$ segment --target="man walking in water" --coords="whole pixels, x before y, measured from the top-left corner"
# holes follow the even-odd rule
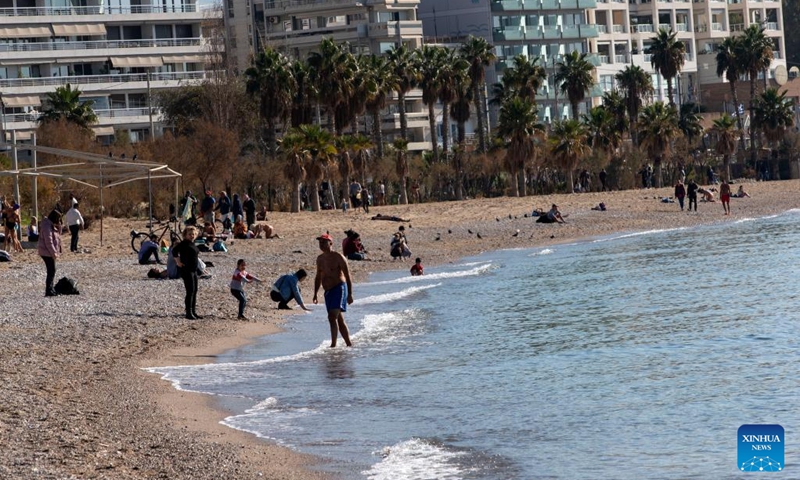
[[[313,303],[318,304],[317,294],[321,284],[324,290],[324,297],[330,325],[332,342],[330,348],[336,347],[339,331],[347,346],[352,346],[349,336],[349,331],[342,312],[346,312],[347,305],[353,303],[352,290],[352,285],[347,262],[342,254],[332,251],[333,238],[328,234],[324,234],[317,238],[320,249],[323,253],[317,257],[317,271],[315,279]]]

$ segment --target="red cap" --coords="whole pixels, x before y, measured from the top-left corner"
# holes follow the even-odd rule
[[[328,234],[326,233],[316,238],[316,240],[326,240],[332,242],[333,242],[333,238]]]

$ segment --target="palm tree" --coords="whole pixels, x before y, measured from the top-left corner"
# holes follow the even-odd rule
[[[474,91],[471,84],[471,80],[463,75],[455,86],[456,97],[450,108],[450,112],[453,118],[457,123],[457,130],[458,134],[453,165],[456,176],[456,200],[463,200],[463,159],[466,152],[465,139],[466,141],[465,126],[470,117],[470,105]]]
[[[400,181],[400,190],[399,203],[403,205],[408,205],[407,186],[407,179],[409,171],[407,157],[407,148],[408,142],[402,138],[396,138],[393,143],[396,154],[396,172]]]
[[[352,137],[351,143],[348,145],[354,154],[353,167],[357,173],[359,179],[362,184],[365,184],[366,176],[366,171],[373,144],[366,136],[358,134]]]
[[[369,57],[368,69],[368,73],[374,86],[373,94],[367,100],[366,106],[372,117],[372,130],[373,140],[377,148],[378,157],[383,157],[384,152],[381,112],[386,106],[389,92],[395,90],[397,86],[398,80],[394,75],[390,62],[384,57],[373,55]]]
[[[482,153],[486,153],[486,138],[487,136],[486,127],[484,123],[486,118],[486,100],[484,95],[485,77],[485,68],[491,66],[496,59],[493,46],[483,38],[470,35],[466,42],[461,45],[460,52],[462,56],[469,64],[469,76],[471,80],[472,95],[471,96],[474,102],[477,118],[478,136],[479,142],[478,151]]]
[[[296,60],[291,63],[290,70],[296,86],[291,104],[291,127],[296,128],[303,124],[311,124],[313,120],[312,102],[316,100],[316,89],[313,83],[312,74],[311,70],[307,63],[301,60]]]
[[[408,92],[416,86],[418,77],[415,61],[414,60],[416,55],[404,44],[390,49],[386,54],[391,66],[396,82],[394,85],[394,89],[398,96],[398,110],[400,118],[400,132],[403,139],[407,140],[407,122],[405,106],[405,97]]]
[[[286,135],[281,139],[280,144],[281,150],[287,158],[287,163],[284,168],[284,173],[291,183],[291,212],[296,213],[300,211],[300,184],[304,181],[306,176],[305,163],[310,160],[310,155],[304,144],[305,137],[296,130],[294,131]]]
[[[755,138],[755,110],[757,98],[756,86],[759,72],[766,70],[770,65],[773,58],[773,44],[771,39],[765,35],[763,28],[757,24],[751,24],[739,38],[738,48],[734,51],[736,61],[740,72],[747,73],[750,81],[750,133],[751,161],[754,166],[756,161]]]
[[[609,113],[613,118],[615,128],[621,138],[623,134],[629,127],[627,113],[627,102],[624,96],[617,90],[612,90],[604,93],[602,100],[602,105]]]
[[[572,115],[572,119],[579,120],[578,104],[585,99],[587,94],[595,83],[592,74],[594,67],[587,59],[587,54],[575,51],[564,56],[562,61],[558,62],[556,65],[557,70],[555,76],[556,85],[560,85],[560,89],[567,97],[571,105]]]
[[[680,106],[679,119],[678,125],[680,130],[687,138],[691,147],[694,139],[703,134],[703,129],[700,116],[697,112],[699,109],[699,105],[692,103],[685,103]]]
[[[760,95],[756,102],[754,122],[758,130],[762,131],[771,148],[774,149],[776,143],[783,139],[786,129],[794,125],[794,102],[790,99],[786,99],[786,91],[779,93],[778,89],[774,88],[768,88],[765,92]]]
[[[438,80],[439,88],[439,100],[442,104],[442,126],[443,150],[446,160],[449,155],[449,142],[450,126],[449,122],[450,106],[457,98],[457,89],[459,85],[469,79],[468,73],[469,63],[457,54],[455,50],[445,48],[443,57],[441,61]]]
[[[312,52],[308,58],[308,63],[312,70],[314,82],[321,102],[325,104],[327,111],[328,125],[333,128],[337,135],[341,135],[345,125],[349,123],[350,116],[346,114],[350,107],[350,101],[353,94],[353,77],[357,69],[355,57],[350,53],[348,42],[337,44],[331,39],[323,39],[320,44],[318,52]]]
[[[639,134],[642,145],[647,149],[649,156],[653,158],[657,173],[657,189],[662,187],[662,162],[665,156],[670,152],[672,141],[679,135],[678,114],[674,107],[659,101],[643,108],[639,122]]]
[[[338,152],[338,167],[341,180],[347,184],[351,182],[354,168],[350,153],[351,146],[353,142],[353,137],[350,135],[343,135],[334,139],[334,144]]]
[[[740,137],[742,144],[742,149],[745,149],[744,138],[744,129],[742,117],[739,107],[740,103],[736,86],[740,77],[744,72],[741,71],[741,65],[736,56],[736,52],[741,49],[741,37],[732,36],[724,39],[717,49],[716,61],[717,67],[716,72],[718,77],[724,77],[729,83],[734,110],[740,133]]]
[[[259,100],[259,115],[266,125],[263,137],[270,154],[274,159],[276,152],[276,124],[278,119],[286,119],[291,112],[292,103],[296,87],[289,60],[276,50],[266,47],[254,60],[254,64],[245,71],[247,93]]]
[[[424,45],[420,49],[416,51],[416,68],[419,73],[419,82],[418,84],[422,91],[422,100],[428,107],[429,121],[433,160],[435,164],[439,162],[438,134],[436,128],[435,105],[439,97],[440,87],[439,77],[445,55],[445,48],[436,46]]]
[[[667,81],[668,101],[670,105],[674,105],[673,90],[673,80],[682,69],[685,59],[686,46],[683,42],[677,39],[677,32],[673,32],[671,28],[669,30],[661,28],[655,37],[652,38],[650,46],[644,52],[651,55],[651,66]]]
[[[513,190],[509,193],[513,196],[525,196],[524,170],[527,162],[535,154],[535,137],[544,132],[544,128],[538,121],[538,112],[536,107],[530,99],[517,97],[511,97],[501,107],[497,132],[498,136],[507,141],[506,162],[513,180]]]
[[[639,66],[631,65],[616,74],[615,78],[619,87],[624,93],[630,125],[630,132],[632,141],[635,146],[639,146],[638,129],[639,112],[643,104],[644,99],[652,95],[653,91],[652,77]]]
[[[730,159],[735,150],[736,142],[736,121],[725,112],[720,118],[714,120],[712,130],[715,135],[717,140],[715,148],[716,152],[723,155],[723,168],[726,174],[726,179],[731,180],[730,163]]]
[[[617,127],[617,119],[609,108],[605,105],[590,109],[588,114],[584,115],[584,122],[587,130],[588,138],[588,142],[592,149],[608,157],[620,146],[622,137],[622,130]]]
[[[549,136],[551,158],[557,166],[565,171],[567,175],[568,189],[569,193],[574,193],[574,185],[573,174],[579,163],[590,151],[588,144],[589,133],[585,125],[578,120],[574,119],[570,119],[563,121],[558,121],[553,124],[553,128]]]
[[[41,115],[37,121],[41,124],[55,122],[61,119],[65,119],[69,123],[77,125],[83,129],[88,130],[92,124],[97,123],[98,118],[93,109],[94,101],[90,100],[80,101],[81,91],[76,88],[74,90],[68,82],[65,86],[56,88],[54,92],[48,92],[46,95],[46,101]]]
[[[309,161],[306,167],[306,173],[308,181],[309,199],[311,203],[312,211],[320,211],[320,201],[318,193],[319,182],[323,179],[329,166],[337,153],[333,135],[329,132],[323,129],[318,125],[302,125],[291,132],[302,136],[303,148],[309,153]]]

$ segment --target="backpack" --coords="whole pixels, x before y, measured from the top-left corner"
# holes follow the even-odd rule
[[[56,284],[54,287],[55,291],[60,295],[75,295],[79,294],[77,286],[77,282],[73,279],[66,277],[62,277]]]

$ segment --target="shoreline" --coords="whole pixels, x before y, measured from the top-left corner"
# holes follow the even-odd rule
[[[165,476],[169,478],[271,478],[314,479],[331,477],[312,469],[325,460],[305,455],[219,423],[226,413],[211,395],[181,391],[140,367],[210,362],[214,356],[278,331],[286,317],[268,300],[268,285],[248,288],[248,323],[231,320],[235,301],[223,286],[236,258],[247,257],[254,273],[269,285],[280,274],[301,267],[312,270],[317,251],[313,238],[328,229],[338,241],[348,227],[360,232],[374,262],[349,262],[356,284],[373,272],[409,268],[412,262],[392,262],[388,257],[388,239],[401,223],[369,220],[378,212],[412,219],[406,226],[413,257],[420,256],[426,266],[441,265],[484,252],[512,248],[535,248],[645,230],[690,227],[779,214],[798,207],[799,180],[745,184],[753,198],[732,200],[733,216],[723,217],[721,203],[701,204],[698,213],[679,212],[677,204],[659,203],[658,197],[672,195],[669,189],[485,199],[419,205],[372,207],[371,213],[331,211],[295,214],[270,212],[269,221],[283,239],[230,242],[231,254],[208,254],[217,266],[212,279],[201,283],[199,309],[208,318],[194,323],[181,319],[182,287],[178,282],[145,280],[146,267],[134,265],[127,232],[144,221],[106,219],[106,243],[100,247],[97,229],[81,233],[81,242],[90,253],[64,256],[57,273],[79,278],[82,296],[47,299],[38,296],[44,281],[43,266],[33,250],[20,255],[10,264],[0,264],[5,291],[18,300],[7,313],[13,318],[0,321],[0,340],[8,347],[9,361],[0,378],[8,388],[0,397],[0,441],[9,446],[0,456],[0,477],[23,478],[36,474],[57,477],[132,479]],[[565,225],[535,224],[523,214],[556,202],[569,216]],[[604,213],[589,210],[602,200],[610,209]],[[313,278],[303,286],[307,301],[313,288]],[[85,316],[77,319],[67,313],[83,309]],[[31,310],[39,316],[29,320]],[[481,233],[481,240],[468,231]]]

